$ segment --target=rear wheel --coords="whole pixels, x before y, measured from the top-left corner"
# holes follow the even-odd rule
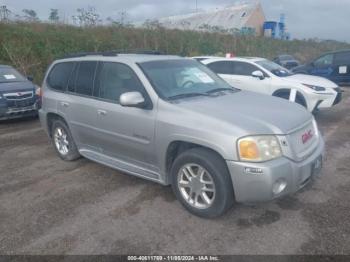
[[[171,169],[172,181],[172,186],[175,194],[184,207],[192,213],[198,216],[209,218],[217,217],[223,214],[232,206],[234,197],[233,189],[231,179],[225,162],[215,152],[201,148],[194,148],[183,153],[177,157]]]
[[[72,161],[77,159],[81,156],[80,155],[77,148],[69,129],[65,122],[61,120],[55,120],[52,125],[52,131],[51,135],[54,146],[57,153],[60,157],[62,159],[68,161]]]

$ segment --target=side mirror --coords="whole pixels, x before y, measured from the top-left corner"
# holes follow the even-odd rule
[[[128,93],[123,93],[120,97],[120,105],[127,107],[139,107],[141,108],[145,106],[145,100],[143,96],[140,92],[126,92]]]
[[[252,77],[259,78],[261,80],[265,79],[265,75],[260,70],[256,70],[258,71],[254,71],[252,74]]]
[[[34,78],[33,76],[27,76],[27,79],[32,82],[33,82]]]

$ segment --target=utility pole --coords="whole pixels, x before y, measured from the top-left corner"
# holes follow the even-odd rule
[[[4,6],[0,6],[0,21],[7,21],[9,20],[10,10],[7,9],[7,6],[3,5]]]
[[[198,0],[196,0],[196,13],[198,13]]]

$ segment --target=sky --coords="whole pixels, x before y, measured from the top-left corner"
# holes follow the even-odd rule
[[[278,20],[281,13],[285,13],[288,30],[291,34],[293,38],[303,39],[304,38],[312,38],[329,39],[350,42],[350,0],[261,0],[261,1],[267,20]],[[196,9],[196,0],[98,0],[100,1],[92,0],[0,0],[0,5],[6,5],[10,10],[20,14],[23,9],[33,9],[37,12],[40,19],[47,20],[51,8],[57,8],[60,12],[60,16],[69,19],[75,14],[77,8],[86,8],[93,5],[102,18],[111,17],[116,20],[120,20],[121,12],[126,12],[125,21],[142,21],[148,19],[155,19],[168,16],[192,12]],[[208,10],[227,6],[238,1],[228,0],[197,0],[199,9]]]

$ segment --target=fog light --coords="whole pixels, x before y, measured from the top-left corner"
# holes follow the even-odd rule
[[[274,183],[273,188],[272,190],[275,195],[279,194],[284,191],[287,185],[287,183],[284,179],[280,179],[278,180]]]

